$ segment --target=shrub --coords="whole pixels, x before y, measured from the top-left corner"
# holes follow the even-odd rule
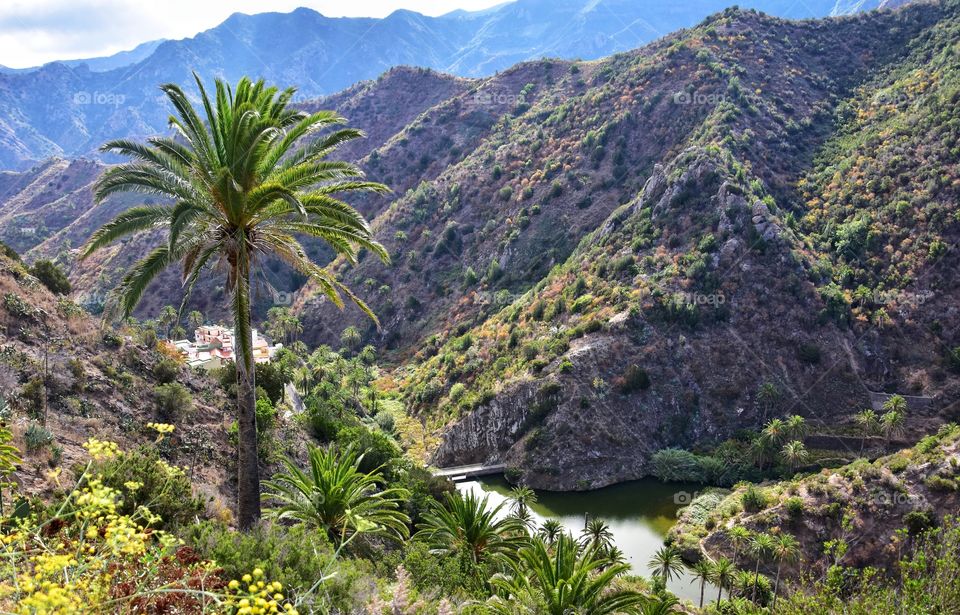
[[[804,503],[802,498],[795,496],[787,498],[784,502],[785,509],[790,516],[794,518],[799,518],[804,513]]]
[[[450,387],[449,397],[451,402],[456,403],[462,399],[466,391],[466,386],[462,383],[456,383]]]
[[[362,425],[341,429],[337,436],[337,444],[343,447],[351,446],[363,456],[359,467],[362,472],[370,472],[401,456],[400,449],[391,437],[381,431],[373,431]]]
[[[53,443],[53,436],[51,432],[38,424],[32,422],[24,434],[26,448],[28,452],[34,452],[47,447]]]
[[[395,428],[395,418],[390,412],[384,411],[380,411],[375,415],[374,420],[375,422],[381,430],[387,433],[393,433]]]
[[[617,387],[622,393],[627,394],[640,390],[644,390],[650,387],[651,381],[647,372],[642,368],[635,364],[630,364],[626,369],[620,378],[616,383]]]
[[[757,512],[767,506],[767,498],[762,489],[752,484],[747,486],[741,497],[741,502],[744,508],[748,512]]]
[[[66,275],[61,268],[50,260],[38,260],[30,269],[30,273],[52,292],[58,295],[68,295],[71,291],[71,285]]]
[[[326,577],[333,568],[333,550],[323,533],[311,530],[302,524],[288,526],[264,523],[244,532],[234,531],[219,523],[207,522],[190,527],[184,538],[202,557],[215,561],[228,578],[238,578],[253,568],[264,570],[265,577],[280,582],[295,595],[305,594],[320,579]],[[336,574],[323,581],[321,591],[314,593],[329,599],[338,612],[358,612],[363,594],[356,585],[360,579],[363,560],[340,558],[336,564]],[[309,602],[300,611],[311,612],[313,603]]]
[[[803,344],[797,348],[797,352],[798,358],[805,363],[816,364],[820,362],[821,358],[821,352],[819,347],[814,344]]]
[[[180,366],[175,360],[168,358],[162,358],[153,366],[153,375],[160,384],[168,384],[175,381],[179,374]]]
[[[192,408],[193,401],[189,389],[178,383],[170,383],[157,386],[154,391],[158,417],[162,422],[173,423],[178,422],[179,418],[189,413]]]
[[[678,448],[667,448],[659,451],[652,456],[651,461],[653,475],[663,481],[682,482],[703,482],[704,478],[703,471],[700,460],[694,453]]]
[[[117,510],[122,514],[132,515],[140,505],[147,506],[152,513],[160,516],[164,527],[186,526],[196,521],[196,517],[203,515],[205,507],[203,499],[193,495],[191,481],[181,469],[170,465],[162,459],[155,447],[142,447],[134,451],[122,453],[114,457],[95,462],[93,466],[94,471],[102,476],[102,483],[124,494],[122,506]]]

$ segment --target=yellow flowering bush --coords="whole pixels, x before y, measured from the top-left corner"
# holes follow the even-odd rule
[[[99,466],[91,460],[74,488],[62,501],[48,508],[36,505],[26,517],[0,519],[0,612],[43,615],[131,612],[170,613],[296,613],[296,609],[284,600],[279,583],[265,581],[260,569],[229,585],[221,578],[214,563],[204,560],[172,534],[156,529],[162,519],[141,504],[130,513],[123,513],[125,493],[104,483],[103,476],[90,471]],[[118,459],[122,454],[116,444],[92,439],[85,446],[92,460]],[[130,480],[123,489],[133,493],[142,486]]]

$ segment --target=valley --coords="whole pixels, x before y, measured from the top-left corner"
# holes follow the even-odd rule
[[[948,613],[958,609],[960,482],[960,317],[956,276],[960,235],[960,2],[758,4],[741,8],[701,1],[674,11],[632,3],[521,0],[485,10],[430,17],[400,10],[383,19],[330,19],[303,7],[291,13],[239,14],[194,38],[146,45],[131,54],[0,73],[0,356],[0,610],[27,613],[113,612],[488,613]],[[120,74],[142,91],[95,120],[62,103],[70,87],[103,87]],[[339,69],[314,65],[336,45],[349,47]],[[354,28],[371,28],[370,42],[353,51]],[[217,340],[200,339],[203,325],[220,325]],[[290,36],[257,58],[280,28]]]

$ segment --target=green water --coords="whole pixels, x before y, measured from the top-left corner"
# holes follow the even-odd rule
[[[689,484],[669,483],[648,479],[626,483],[588,492],[558,492],[538,491],[536,503],[530,509],[538,524],[548,518],[557,519],[576,536],[583,529],[586,517],[603,519],[610,527],[616,544],[624,553],[635,574],[649,576],[648,561],[662,545],[667,532],[675,524],[677,511],[686,504],[701,486]],[[506,500],[510,490],[509,485],[502,478],[476,480],[458,484],[460,490],[488,494],[490,503],[495,505]],[[699,584],[691,582],[692,577],[685,576],[668,584],[669,589],[679,597],[697,602],[699,598]],[[715,588],[708,587],[706,594],[708,599],[716,594]]]

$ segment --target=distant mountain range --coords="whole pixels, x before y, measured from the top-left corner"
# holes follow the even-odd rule
[[[689,27],[730,4],[730,0],[693,0],[681,3],[628,0],[519,0],[483,11],[457,11],[434,18],[401,9],[384,18],[329,18],[303,7],[290,13],[235,14],[218,26],[185,40],[147,42],[130,51],[103,58],[54,62],[35,69],[19,70],[0,68],[0,168],[21,169],[50,156],[73,156],[89,154],[110,137],[152,135],[165,130],[167,114],[157,86],[165,82],[191,83],[191,70],[207,78],[217,75],[233,81],[244,75],[259,76],[277,84],[297,86],[304,99],[332,93],[401,65],[431,68],[461,76],[486,76],[525,60],[547,57],[591,60],[638,47],[677,29]],[[752,0],[741,4],[776,16],[799,19],[856,12],[891,4],[885,0]]]

